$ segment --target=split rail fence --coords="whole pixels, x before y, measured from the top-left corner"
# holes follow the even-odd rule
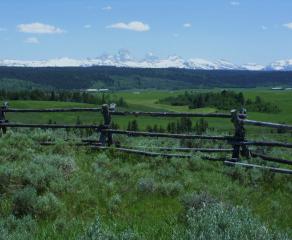
[[[233,157],[217,158],[205,157],[206,160],[215,161],[221,161],[227,165],[232,166],[239,166],[247,168],[258,168],[274,172],[286,174],[292,174],[292,169],[277,168],[240,162],[241,157],[248,158],[256,157],[266,161],[274,162],[288,165],[292,165],[292,160],[283,159],[264,155],[251,151],[248,146],[252,146],[292,148],[292,143],[282,142],[250,141],[246,139],[246,134],[245,125],[252,125],[260,127],[265,127],[290,131],[292,130],[292,125],[274,123],[257,121],[247,119],[247,114],[245,109],[237,110],[233,110],[229,113],[185,113],[163,112],[126,112],[115,111],[114,105],[103,105],[99,108],[84,108],[28,109],[17,109],[9,108],[6,103],[0,110],[0,128],[5,135],[7,128],[49,128],[54,129],[58,128],[93,129],[101,134],[98,140],[85,140],[75,145],[82,146],[89,146],[94,149],[106,150],[111,149],[132,154],[136,154],[153,157],[161,156],[167,158],[175,157],[180,158],[191,158],[194,152],[215,153],[231,153]],[[234,126],[234,134],[225,136],[198,135],[192,134],[177,134],[152,132],[130,131],[111,129],[111,123],[112,116],[148,116],[156,118],[169,117],[187,117],[222,118],[231,120]],[[6,113],[55,113],[57,112],[100,112],[103,116],[104,122],[100,125],[80,125],[58,124],[26,124],[9,122],[6,118]],[[113,135],[125,135],[129,137],[146,137],[202,140],[223,141],[230,145],[231,149],[201,148],[187,148],[161,147],[151,148],[151,150],[157,150],[157,152],[147,151],[137,148],[134,149],[120,146],[114,142]],[[189,154],[182,154],[164,153],[168,151],[172,151],[189,152]],[[45,142],[41,145],[52,145],[52,142]]]

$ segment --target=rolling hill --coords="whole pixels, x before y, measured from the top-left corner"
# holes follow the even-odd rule
[[[232,87],[251,88],[255,87],[292,86],[292,72],[286,71],[263,71],[223,70],[196,70],[172,68],[133,68],[102,66],[95,66],[91,67],[0,67],[0,80],[6,84],[0,84],[0,88],[8,88],[9,84],[14,86],[13,82],[18,81],[26,81],[28,87],[43,88],[68,89],[107,88],[114,90],[137,89],[175,89],[198,88],[207,88],[218,87],[223,88]]]

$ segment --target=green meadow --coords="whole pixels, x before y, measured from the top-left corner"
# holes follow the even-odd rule
[[[0,139],[0,239],[26,240],[31,239],[40,239],[125,240],[146,240],[159,239],[163,240],[218,239],[255,239],[286,240],[292,238],[292,182],[291,175],[284,175],[258,170],[226,167],[220,162],[211,162],[204,160],[205,154],[191,152],[192,158],[187,159],[171,158],[171,159],[144,157],[120,153],[112,149],[103,152],[87,148],[78,148],[70,143],[80,141],[81,133],[77,131],[49,130],[17,130],[13,131],[9,129],[7,134]],[[207,108],[191,110],[184,106],[176,107],[157,103],[158,99],[184,92],[158,91],[133,91],[110,93],[124,98],[128,105],[124,110],[140,111],[217,112],[217,109]],[[259,95],[264,99],[277,104],[282,111],[276,114],[249,113],[250,119],[278,122],[292,123],[292,92],[284,91],[278,92],[262,89],[243,90],[244,95],[252,99]],[[8,113],[6,118],[12,122],[46,123],[51,120],[60,123],[76,123],[78,117],[84,123],[101,123],[101,113]],[[122,136],[114,136],[116,140],[131,148],[139,147],[143,149],[161,146],[179,147],[189,145],[195,147],[224,148],[229,146],[215,141],[183,141],[167,139],[145,138],[133,138]],[[96,107],[95,105],[63,102],[21,101],[9,101],[10,108],[43,108]],[[291,141],[291,133],[276,134],[269,129],[248,127],[248,135],[254,139],[261,139]],[[233,134],[233,127],[229,119],[207,119],[211,128],[206,134],[214,135]],[[144,117],[137,118],[140,129],[156,124],[164,126],[172,119]],[[291,159],[291,150],[277,148],[253,148],[268,155]],[[290,168],[285,165],[262,161],[258,159],[242,159],[242,161],[272,167]],[[121,128],[126,128],[129,121],[136,117],[113,117],[113,121],[119,124]],[[56,145],[47,147],[41,146],[39,141],[56,141]],[[228,157],[228,155],[215,153],[210,157]],[[94,133],[91,138],[95,139],[99,136]],[[64,142],[65,138],[73,139],[69,142]]]
[[[118,97],[123,97],[128,104],[128,108],[122,108],[117,110],[138,111],[161,111],[184,112],[195,112],[202,113],[223,112],[214,108],[210,108],[190,109],[186,106],[173,106],[165,104],[160,104],[156,101],[170,96],[174,96],[184,92],[183,90],[177,91],[160,91],[156,90],[142,91],[131,91],[109,93]],[[234,91],[243,91],[245,98],[255,99],[258,95],[264,100],[275,104],[280,107],[280,113],[267,113],[249,112],[247,108],[249,119],[279,123],[283,123],[292,124],[292,91],[276,91],[265,89],[231,89]],[[19,113],[7,113],[7,119],[13,122],[34,123],[47,123],[51,120],[58,123],[75,123],[79,119],[84,123],[95,123],[99,124],[103,121],[100,113]],[[8,105],[12,108],[54,108],[77,107],[99,107],[91,104],[85,104],[64,102],[40,101],[10,101]],[[148,126],[156,125],[166,127],[167,123],[175,120],[170,118],[136,117],[130,116],[124,117],[114,116],[112,121],[118,124],[122,128],[127,128],[129,120],[137,119],[139,127],[142,131]],[[209,127],[213,128],[221,132],[229,132],[233,130],[232,123],[227,119],[205,119],[209,122]],[[269,135],[270,131],[267,129],[257,128],[248,126],[248,134],[253,136],[264,135]],[[198,92],[219,91],[222,89],[214,89],[212,90],[204,89],[202,90],[192,90]],[[199,119],[194,118],[193,123]]]

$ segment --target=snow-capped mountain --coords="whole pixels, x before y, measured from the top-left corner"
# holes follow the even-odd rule
[[[202,59],[191,59],[186,62],[187,67],[191,69],[195,69],[210,70],[232,70],[241,69],[241,67],[229,62],[225,60],[220,60],[214,61],[214,62]]]
[[[245,64],[240,67],[243,69],[253,71],[258,71],[265,70],[265,66],[259,64],[253,63],[247,63],[249,64]]]
[[[283,60],[277,61],[266,66],[254,63],[250,63],[242,65],[237,65],[225,60],[219,60],[213,61],[197,58],[193,58],[187,60],[175,55],[164,59],[159,58],[151,53],[147,54],[141,61],[132,57],[129,51],[125,50],[120,50],[117,54],[113,55],[104,54],[96,58],[79,59],[67,58],[61,58],[46,60],[31,61],[17,60],[0,60],[0,66],[19,67],[78,67],[101,66],[114,66],[121,67],[144,68],[183,68],[187,69],[210,70],[231,70],[270,71],[292,71],[292,60]]]
[[[273,63],[269,65],[265,68],[265,70],[280,71],[292,71],[292,59],[288,60],[280,60]]]

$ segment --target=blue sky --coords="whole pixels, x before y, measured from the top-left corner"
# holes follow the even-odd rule
[[[251,62],[266,64],[276,60],[292,58],[292,0],[286,0],[161,0],[52,0],[48,1],[32,0],[0,0],[0,59],[19,59],[32,60],[62,57],[82,58],[99,56],[104,53],[114,54],[120,49],[127,49],[136,57],[141,58],[150,51],[161,58],[176,54],[184,58],[225,59],[239,64]]]

